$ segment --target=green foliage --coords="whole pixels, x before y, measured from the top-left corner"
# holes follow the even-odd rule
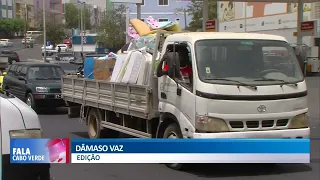
[[[20,19],[14,19],[9,18],[5,19],[0,19],[0,32],[5,36],[11,36],[15,34],[15,33],[22,32],[24,29],[24,20]]]
[[[46,23],[46,38],[49,42],[50,40],[52,44],[57,44],[62,43],[66,35],[64,27],[62,24],[58,24],[52,23],[48,22],[50,23]]]
[[[49,11],[50,12],[46,12],[46,39],[47,41],[51,41],[52,44],[57,44],[62,43],[66,35],[65,28],[66,27],[62,24],[61,19],[56,17],[56,13],[55,15],[54,13]],[[43,20],[42,16],[37,16],[40,18],[36,20],[39,24],[39,30],[42,31],[43,31]],[[41,44],[43,43],[43,36],[39,36],[37,39],[37,42]],[[40,12],[39,10],[38,14],[42,14],[41,10]]]
[[[71,28],[78,28],[80,24],[81,14],[81,10],[75,4],[71,3],[66,3],[65,6],[65,13],[66,27]],[[83,20],[86,29],[90,29],[91,27],[90,16],[91,18],[91,13],[89,9],[83,9]]]
[[[192,0],[188,6],[187,5],[186,12],[190,15],[192,15],[192,21],[190,22],[188,27],[187,30],[193,31],[197,31],[198,29],[202,29],[202,21],[203,15],[202,17],[203,9],[203,1]],[[217,1],[213,1],[209,0],[208,3],[208,18],[209,20],[216,19],[217,17]]]
[[[114,10],[107,11],[105,17],[102,21],[100,26],[98,27],[98,31],[97,42],[101,45],[105,47],[112,48],[120,48],[125,44],[125,40],[126,38],[124,32],[125,34],[126,28],[126,19],[125,14],[126,10],[126,6],[122,5],[118,5]]]

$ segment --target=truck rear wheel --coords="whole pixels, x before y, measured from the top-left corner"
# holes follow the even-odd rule
[[[92,139],[100,138],[101,132],[101,121],[99,113],[97,109],[92,108],[88,114],[87,121],[88,119],[88,136]]]
[[[176,123],[174,123],[169,125],[168,125],[164,132],[163,138],[169,138],[174,139],[179,138],[183,138],[181,131],[179,127]],[[183,170],[185,168],[185,164],[179,163],[172,163],[168,164],[164,164],[168,167],[175,170]]]
[[[94,108],[91,108],[88,114],[87,121],[88,119],[88,135],[91,139],[104,138],[115,138],[119,136],[119,132],[109,129],[103,129],[103,127],[101,127],[101,122],[103,118],[103,116],[101,113],[101,112]]]

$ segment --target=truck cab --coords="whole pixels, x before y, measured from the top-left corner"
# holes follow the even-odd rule
[[[162,59],[169,53],[179,53],[175,58],[166,57],[169,68],[168,73],[158,78],[158,90],[160,120],[164,125],[158,129],[168,137],[180,136],[186,138],[309,138],[310,131],[308,123],[307,90],[305,80],[293,50],[283,37],[270,35],[239,33],[181,33],[168,36],[163,44],[162,53]],[[191,81],[187,83],[178,77],[181,61],[186,60],[186,56],[180,56],[179,51],[182,47],[189,51],[187,60],[192,68]],[[168,121],[175,122],[177,128],[171,128],[171,133],[166,132]],[[273,51],[280,51],[277,56],[269,52]],[[182,132],[174,132],[178,129]]]

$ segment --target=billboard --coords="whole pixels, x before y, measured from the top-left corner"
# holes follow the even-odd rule
[[[242,2],[222,1],[218,3],[218,13],[219,27],[219,31],[226,31],[239,32],[262,31],[274,29],[278,29],[293,28],[297,27],[297,3],[283,3],[261,2]],[[311,13],[311,3],[304,3],[304,19],[307,20]]]

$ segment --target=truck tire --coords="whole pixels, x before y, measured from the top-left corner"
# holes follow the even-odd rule
[[[88,122],[88,134],[89,138],[94,139],[100,138],[101,134],[101,121],[99,113],[97,109],[93,108],[91,108],[88,114],[87,120]]]
[[[104,138],[116,138],[119,136],[119,132],[109,129],[103,129],[103,127],[101,127],[101,121],[103,117],[101,113],[96,109],[95,108],[91,108],[88,114],[88,135],[91,139]]]
[[[176,123],[175,123],[168,125],[164,132],[163,138],[183,138],[181,131],[179,127]],[[165,164],[167,167],[175,170],[183,170],[185,168],[185,164],[179,163],[172,163],[168,164]]]

